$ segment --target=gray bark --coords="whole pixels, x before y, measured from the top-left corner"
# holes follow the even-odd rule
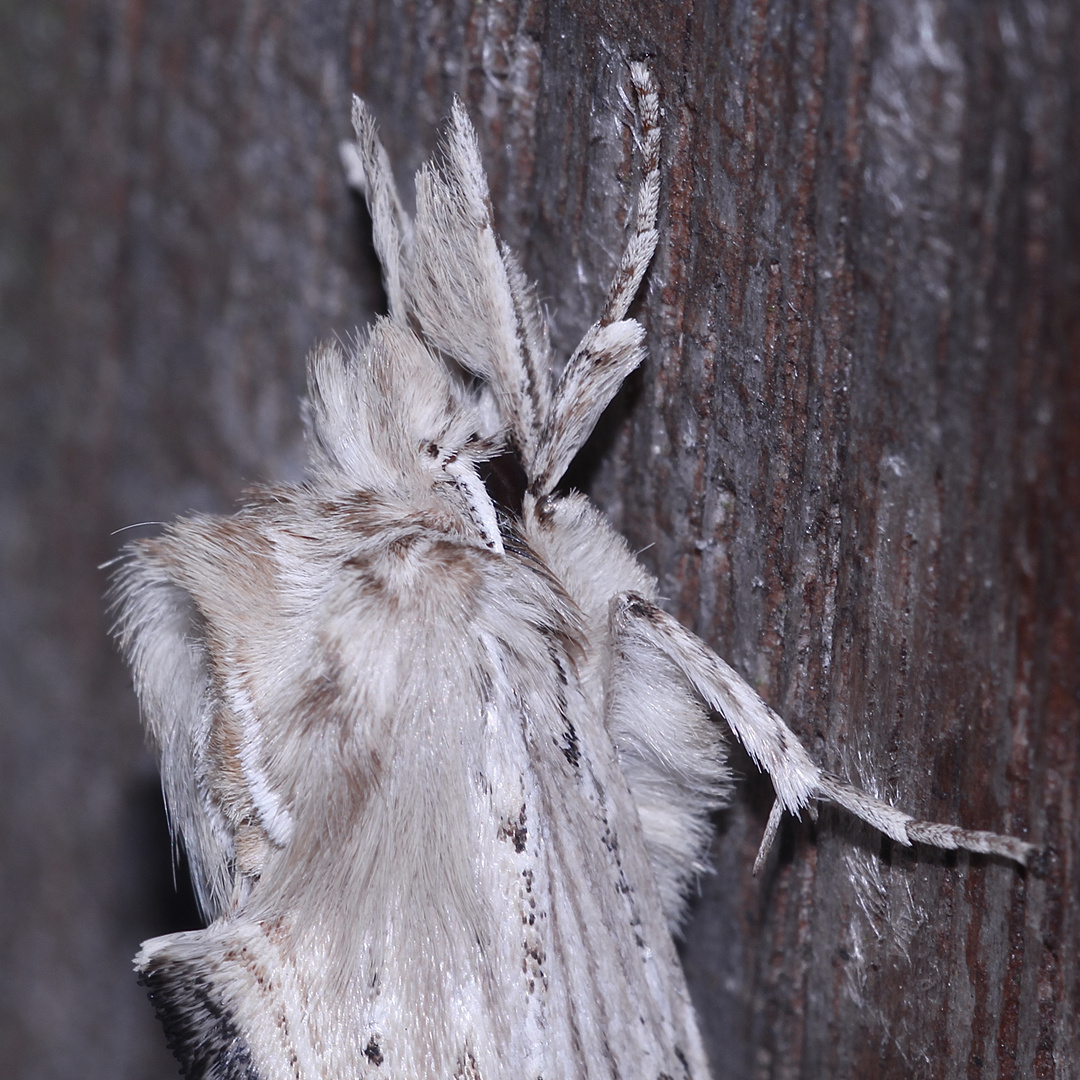
[[[1047,846],[1044,860],[1027,874],[999,861],[892,847],[833,813],[788,828],[761,878],[748,872],[768,812],[769,786],[740,758],[746,782],[719,824],[714,861],[686,931],[685,958],[717,1077],[1070,1077],[1080,1065],[1080,842],[1077,759],[1080,742],[1080,14],[1070,0],[763,0],[753,3],[499,2],[140,4],[14,0],[0,8],[0,166],[3,495],[0,681],[0,1060],[7,1075],[42,1079],[176,1075],[128,962],[141,938],[194,924],[194,912],[173,892],[163,814],[127,677],[108,642],[102,564],[124,543],[113,530],[191,510],[226,510],[247,481],[298,476],[303,357],[317,340],[364,324],[382,300],[364,215],[344,189],[334,147],[347,132],[349,90],[369,99],[405,188],[457,92],[476,122],[502,233],[538,282],[564,355],[591,320],[618,255],[636,175],[620,92],[627,58],[649,57],[663,92],[665,173],[660,248],[639,304],[651,351],[575,472],[657,572],[671,608],[759,687],[827,766],[927,817],[1019,833]]]

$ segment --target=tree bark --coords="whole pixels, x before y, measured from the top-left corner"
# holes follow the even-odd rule
[[[1080,668],[1080,14],[1070,0],[763,0],[751,4],[496,0],[145,5],[114,0],[21,0],[0,11],[0,190],[4,457],[0,784],[1,1056],[12,1075],[45,1079],[176,1075],[128,962],[142,938],[195,924],[193,910],[173,895],[164,822],[128,679],[108,641],[102,565],[124,544],[128,524],[228,508],[247,482],[299,476],[304,355],[320,339],[364,325],[383,301],[364,212],[345,190],[335,145],[348,134],[348,92],[369,100],[405,191],[457,93],[476,122],[499,226],[550,305],[554,341],[564,357],[593,318],[620,252],[637,179],[625,62],[648,57],[663,94],[664,170],[660,248],[638,304],[651,351],[574,471],[656,572],[671,609],[749,678],[826,766],[926,817],[1020,834],[1046,847],[1035,868],[890,845],[836,813],[789,826],[762,876],[749,874],[771,794],[746,758],[735,757],[746,781],[719,820],[714,862],[686,931],[685,960],[717,1077],[1070,1077],[1080,1065]]]

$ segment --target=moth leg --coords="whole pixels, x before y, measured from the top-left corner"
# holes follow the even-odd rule
[[[799,816],[813,799],[826,799],[841,806],[905,847],[917,841],[946,849],[962,849],[1001,856],[1025,864],[1039,849],[1014,837],[919,820],[832,775],[815,764],[796,736],[739,674],[671,616],[635,593],[614,597],[609,610],[614,647],[623,651],[638,650],[644,660],[649,650],[657,650],[675,665],[706,704],[723,720],[760,768],[768,774],[777,794],[754,869],[759,869],[776,835],[784,810]]]

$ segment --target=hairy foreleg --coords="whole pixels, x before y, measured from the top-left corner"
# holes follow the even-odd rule
[[[614,647],[641,664],[648,664],[650,656],[662,655],[674,664],[709,708],[721,717],[758,766],[769,775],[777,795],[755,864],[755,873],[761,867],[775,837],[784,811],[798,815],[815,800],[826,799],[839,805],[902,845],[918,841],[946,849],[962,849],[1001,856],[1026,864],[1038,848],[1014,837],[920,820],[820,769],[788,726],[732,667],[668,614],[635,593],[613,598],[610,613]]]

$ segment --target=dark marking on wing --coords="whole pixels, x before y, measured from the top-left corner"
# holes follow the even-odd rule
[[[516,853],[521,854],[525,849],[528,837],[526,805],[522,804],[517,819],[510,818],[500,826],[499,835],[501,839],[508,839],[512,841]]]
[[[189,1080],[262,1080],[252,1062],[249,1049],[223,1002],[215,997],[209,984],[196,965],[179,961],[170,961],[140,974],[140,981],[146,988],[166,1035],[168,1046],[178,1060],[183,1076]]]
[[[520,809],[517,826],[513,836],[515,851],[519,853],[523,852],[526,846],[528,838],[526,805],[523,803]]]
[[[572,722],[567,719],[562,742],[559,747],[569,764],[576,769],[580,766],[580,748],[576,730]]]
[[[457,1068],[454,1074],[454,1080],[483,1080],[477,1063],[473,1054],[467,1047],[459,1060]]]
[[[576,729],[568,714],[567,691],[569,680],[568,674],[559,651],[555,648],[553,642],[549,642],[549,653],[557,674],[557,699],[558,715],[563,727],[563,742],[558,746],[569,763],[576,769],[580,764],[580,747]]]
[[[536,917],[537,901],[534,892],[534,874],[532,869],[525,869],[522,873],[525,893],[527,900],[528,913],[522,912],[523,924],[531,926],[535,925]]]
[[[683,1069],[684,1077],[689,1078],[691,1074],[689,1064],[684,1052],[680,1046],[676,1045],[673,1049],[675,1055]]]
[[[371,1064],[377,1067],[381,1065],[384,1059],[378,1041],[373,1037],[368,1042],[363,1051],[365,1056]]]
[[[517,820],[510,818],[500,825],[498,834],[500,839],[511,840],[516,853],[520,854],[524,851],[527,843],[528,833],[526,825],[527,817],[525,804],[522,804]]]

